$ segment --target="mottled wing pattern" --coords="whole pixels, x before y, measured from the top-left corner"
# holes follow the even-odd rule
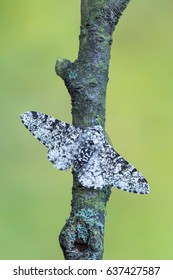
[[[104,131],[100,125],[84,128],[75,127],[38,112],[27,112],[21,115],[21,118],[24,124],[38,140],[42,142],[48,149],[48,158],[58,170],[66,170],[72,166],[78,177],[79,182],[85,187],[101,189],[106,186],[113,186],[125,191],[143,194],[149,193],[149,189],[148,184],[144,177],[129,163],[113,149],[106,139]]]
[[[73,126],[49,116],[38,112],[26,112],[21,115],[22,122],[35,137],[48,148],[48,158],[58,170],[67,170],[73,163],[75,159],[78,148],[80,142],[79,137],[82,131],[80,128],[76,128]]]
[[[140,194],[145,194],[149,193],[149,189],[148,184],[146,180],[138,170],[133,166],[129,163],[121,156],[107,143],[105,143],[104,148],[100,153],[100,157],[104,160],[101,161],[101,169],[103,172],[103,177],[104,185],[108,185],[113,186],[125,191],[132,192]]]
[[[99,189],[103,188],[105,186],[113,186],[125,191],[132,192],[140,194],[145,194],[149,193],[149,189],[148,184],[144,177],[129,163],[112,148],[108,143],[104,137],[104,142],[102,142],[90,158],[88,162],[83,167],[78,174],[78,178],[82,185],[88,187],[93,187]]]

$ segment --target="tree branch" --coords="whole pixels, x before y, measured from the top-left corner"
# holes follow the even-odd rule
[[[106,90],[108,79],[108,72],[112,39],[112,34],[122,13],[130,0],[81,0],[81,27],[79,39],[80,40],[79,51],[77,60],[73,63],[66,59],[59,58],[56,63],[56,73],[63,79],[71,97],[72,105],[72,117],[74,126],[85,127],[99,124],[105,127],[105,112]],[[70,215],[60,234],[59,238],[60,244],[64,254],[65,259],[78,260],[95,260],[102,259],[103,255],[103,249],[104,229],[106,213],[106,205],[111,192],[111,187],[107,187],[99,190],[83,187],[79,182],[76,175],[73,170],[72,208]]]

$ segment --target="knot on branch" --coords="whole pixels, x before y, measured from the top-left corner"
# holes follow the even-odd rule
[[[58,58],[56,62],[55,67],[56,74],[62,78],[63,80],[64,78],[64,77],[68,69],[71,68],[72,63],[67,59],[63,58]]]
[[[92,223],[92,219],[89,221],[83,217],[78,215],[75,216],[71,216],[67,221],[66,224],[62,230],[59,237],[59,241],[64,254],[64,256],[66,260],[70,259],[77,260],[97,260],[102,259],[103,249],[102,239],[103,234],[103,230],[100,230],[100,225],[96,222]]]
[[[84,87],[80,84],[81,82],[79,76],[81,76],[81,73],[79,73],[78,67],[76,63],[75,62],[73,63],[68,60],[69,59],[62,58],[58,58],[56,62],[55,68],[56,74],[62,78],[71,96],[71,98],[73,94],[79,91]]]

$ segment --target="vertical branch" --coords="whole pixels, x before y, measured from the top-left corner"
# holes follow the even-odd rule
[[[79,39],[80,40],[79,51],[77,60],[73,63],[66,59],[58,59],[56,63],[56,73],[63,79],[71,97],[72,105],[72,113],[73,125],[83,127],[99,124],[105,127],[105,112],[106,90],[108,79],[108,73],[113,31],[123,11],[130,0],[81,0],[81,27]],[[62,230],[59,238],[61,247],[63,251],[65,259],[80,260],[102,259],[103,255],[103,251],[104,229],[106,213],[106,205],[111,192],[111,188],[104,188],[100,190],[90,189],[84,188],[79,182],[74,171],[73,173],[72,206],[70,216]]]

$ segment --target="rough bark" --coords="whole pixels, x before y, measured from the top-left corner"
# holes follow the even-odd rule
[[[81,27],[79,39],[79,51],[77,60],[73,63],[66,59],[59,58],[56,63],[56,73],[63,79],[71,97],[72,107],[72,122],[74,126],[85,127],[100,124],[104,129],[105,123],[105,112],[106,90],[108,79],[108,72],[112,39],[112,35],[120,17],[130,0],[81,0]],[[104,237],[104,229],[106,213],[106,205],[111,192],[111,188],[104,188],[100,190],[85,188],[80,184],[75,173],[73,171],[73,181],[71,211],[70,216],[67,221],[60,234],[59,239],[60,243],[65,259],[70,260],[95,260],[102,259],[104,249],[103,245]]]

